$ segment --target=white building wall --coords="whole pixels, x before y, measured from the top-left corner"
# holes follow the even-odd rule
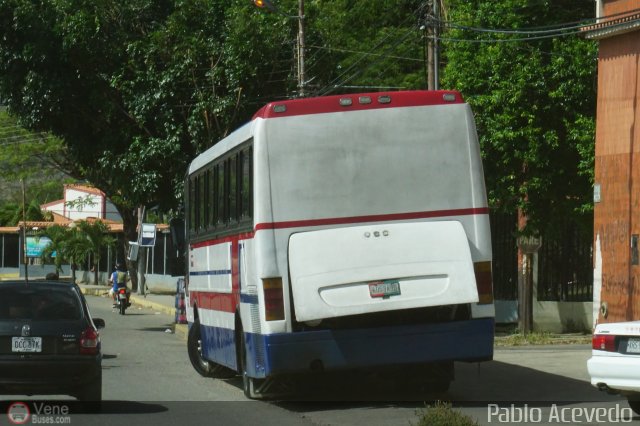
[[[67,188],[65,192],[65,216],[72,220],[85,219],[90,217],[103,218],[103,214],[104,196],[70,188]]]

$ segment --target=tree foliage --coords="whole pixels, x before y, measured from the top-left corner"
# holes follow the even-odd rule
[[[0,0],[0,98],[27,129],[59,138],[67,172],[100,188],[115,203],[124,220],[125,240],[135,240],[135,209],[139,206],[158,206],[160,210],[177,209],[182,197],[184,175],[189,161],[253,115],[265,102],[298,96],[295,49],[298,27],[297,0],[274,0],[279,12],[267,13],[246,0]],[[592,180],[595,44],[574,36],[526,42],[477,42],[483,35],[459,28],[446,31],[443,38],[466,40],[443,42],[444,87],[460,90],[476,111],[491,205],[509,212],[519,208],[527,212],[534,228],[556,215],[585,210]],[[394,88],[411,89],[425,88],[425,25],[429,25],[427,2],[416,0],[362,2],[357,0],[305,1],[306,54],[306,93],[315,95]],[[593,15],[592,3],[579,0],[564,1],[561,6],[546,0],[470,1],[454,0],[447,2],[447,20],[474,27],[519,29],[568,22]],[[503,40],[514,35],[502,34],[493,36]]]
[[[479,132],[491,205],[504,211],[520,209],[529,217],[527,232],[539,232],[559,218],[580,217],[582,212],[591,208],[590,197],[593,176],[596,51],[596,43],[575,36],[547,38],[531,41],[509,41],[526,37],[521,34],[491,34],[492,42],[486,42],[488,35],[458,27],[447,32],[444,50],[446,54],[445,86],[460,90],[474,108]],[[449,19],[466,27],[516,30],[537,27],[544,28],[593,16],[593,4],[577,0],[557,4],[549,1],[527,0],[511,0],[498,3],[484,0],[468,1],[449,1]]]
[[[59,198],[62,191],[62,184],[64,180],[60,171],[65,165],[64,145],[62,141],[47,134],[30,132],[20,126],[16,118],[8,115],[6,109],[0,107],[0,180],[3,184],[0,188],[0,202],[18,203],[22,201],[22,186],[20,181],[24,181],[26,196],[29,200],[35,199],[42,203]]]

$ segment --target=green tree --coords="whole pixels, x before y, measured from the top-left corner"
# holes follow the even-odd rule
[[[72,278],[72,282],[76,282],[76,273],[78,265],[82,264],[92,251],[91,241],[77,228],[75,227],[70,229],[70,231],[67,236],[68,237],[64,244],[65,248],[65,254],[70,263]]]
[[[38,238],[47,237],[51,242],[46,246],[42,252],[41,257],[44,261],[53,261],[58,276],[62,271],[62,265],[65,260],[68,260],[67,249],[67,245],[70,235],[70,231],[68,227],[59,225],[52,225],[38,232]]]
[[[23,221],[23,208],[22,204],[14,203],[4,203],[0,208],[0,226],[18,226],[19,223]],[[25,208],[24,213],[27,221],[41,221],[45,219],[45,216],[36,200],[32,200]]]
[[[109,235],[109,228],[104,222],[100,221],[91,222],[84,220],[76,223],[77,232],[85,239],[85,243],[74,246],[74,255],[76,249],[82,248],[86,249],[85,256],[90,256],[92,269],[94,273],[94,284],[98,285],[98,269],[101,258],[102,250],[108,247],[112,247],[115,243],[115,239]]]
[[[528,218],[526,233],[544,232],[546,227],[559,223],[559,218],[581,219],[584,212],[591,210],[591,187],[593,178],[596,44],[574,35],[522,40],[532,37],[526,29],[551,30],[563,23],[593,17],[593,6],[580,0],[574,0],[560,4],[547,1],[511,0],[497,3],[485,0],[465,1],[455,0],[449,2],[448,28],[443,37],[446,66],[444,70],[443,87],[459,89],[474,109],[479,133],[491,206],[505,212],[522,211]],[[478,30],[509,29],[514,33],[482,32]]]

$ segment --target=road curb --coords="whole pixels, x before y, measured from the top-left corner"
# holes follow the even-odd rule
[[[183,340],[187,341],[188,329],[188,325],[186,324],[174,324],[174,334],[179,337]]]

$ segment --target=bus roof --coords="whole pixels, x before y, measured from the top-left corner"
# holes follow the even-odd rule
[[[266,119],[290,116],[372,109],[416,106],[437,105],[465,102],[459,92],[455,91],[407,91],[349,94],[289,100],[268,103],[254,114],[253,119],[261,118]]]

